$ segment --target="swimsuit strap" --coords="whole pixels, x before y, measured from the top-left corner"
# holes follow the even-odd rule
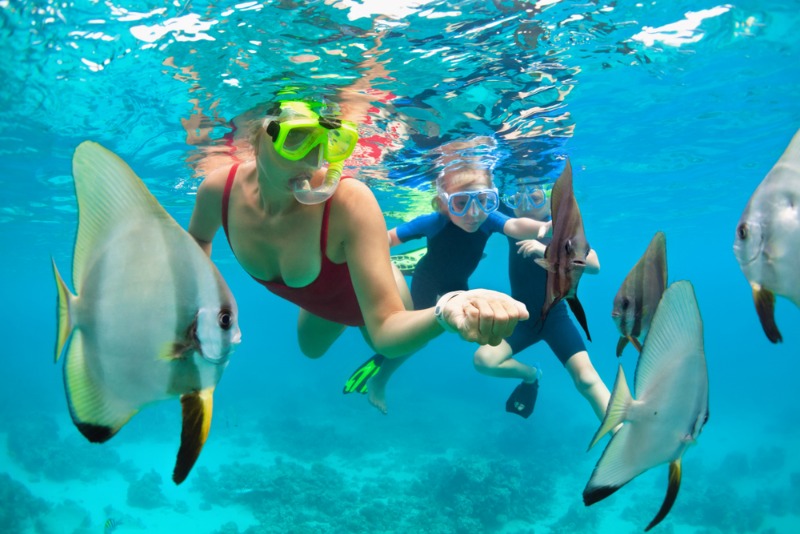
[[[223,194],[222,203],[222,224],[230,246],[230,239],[228,233],[228,206],[231,192],[235,176],[238,169],[239,163],[235,163],[231,168],[228,175]]]
[[[328,227],[330,208],[332,198],[328,198],[325,202],[322,221],[320,239],[320,243],[323,261],[331,261],[327,258],[326,251],[327,247]],[[340,179],[343,180],[349,178],[349,176],[345,176]]]

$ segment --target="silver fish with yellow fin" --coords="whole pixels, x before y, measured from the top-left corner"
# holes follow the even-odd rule
[[[177,485],[184,480],[197,459],[206,440],[212,415],[213,392],[241,336],[235,299],[219,272],[193,238],[168,214],[124,161],[97,143],[86,141],[77,146],[73,159],[73,175],[79,210],[78,230],[73,257],[72,279],[76,294],[71,293],[52,261],[58,292],[58,320],[56,362],[65,351],[64,381],[71,418],[78,429],[90,442],[103,443],[115,435],[144,405],[180,396],[184,423],[173,478]]]
[[[780,158],[753,193],[739,220],[734,243],[734,252],[741,269],[750,284],[758,317],[768,339],[775,344],[783,339],[774,319],[775,295],[784,296],[800,308],[800,222],[800,129],[795,135]]]
[[[688,447],[695,443],[709,416],[709,385],[703,338],[703,324],[693,287],[689,281],[680,281],[669,285],[658,306],[636,367],[634,399],[631,394],[621,364],[605,416],[589,447],[593,447],[603,436],[618,427],[599,460],[583,492],[584,503],[589,506],[611,495],[635,477],[655,466],[669,462],[668,489],[661,508],[645,530],[649,530],[664,519],[676,500],[681,481],[681,459]]]
[[[586,258],[590,250],[585,234],[581,214],[574,195],[571,163],[567,160],[565,168],[553,187],[551,199],[552,237],[544,252],[544,257],[533,260],[547,271],[545,298],[539,321],[543,324],[551,308],[562,299],[566,299],[577,320],[584,330],[589,341],[591,341],[585,313],[577,297],[578,284],[586,265]]]
[[[630,271],[624,280],[613,301],[612,318],[621,335],[616,350],[616,356],[620,357],[629,340],[640,353],[642,349],[642,343],[647,333],[656,309],[667,284],[666,238],[664,233],[659,231],[655,234],[643,255]]]

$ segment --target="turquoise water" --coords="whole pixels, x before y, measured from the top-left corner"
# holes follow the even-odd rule
[[[35,3],[0,0],[0,154],[2,158],[0,218],[0,278],[6,303],[2,311],[4,379],[0,394],[0,529],[4,532],[100,532],[108,519],[116,520],[115,532],[468,532],[639,532],[658,511],[666,486],[666,465],[653,469],[600,503],[584,508],[580,495],[603,448],[585,449],[599,423],[546,346],[523,352],[522,360],[541,363],[544,375],[535,414],[526,421],[502,411],[513,383],[478,375],[471,366],[473,347],[450,336],[439,337],[404,366],[389,385],[389,416],[382,416],[362,398],[340,394],[348,374],[370,354],[357,332],[347,332],[323,360],[303,359],[294,340],[295,308],[271,296],[241,272],[222,237],[215,243],[214,258],[238,299],[244,339],[216,392],[214,420],[208,442],[187,481],[176,488],[169,479],[179,441],[180,409],[177,400],[147,407],[107,444],[89,445],[70,422],[58,363],[51,362],[55,340],[55,295],[50,256],[68,276],[77,216],[71,177],[71,151],[84,139],[98,140],[128,161],[172,215],[185,227],[192,209],[197,151],[215,144],[187,142],[187,130],[219,140],[233,117],[271,101],[288,85],[297,95],[320,98],[355,86],[371,99],[352,170],[374,188],[391,226],[427,202],[426,180],[435,170],[431,150],[447,141],[474,135],[494,136],[498,186],[520,176],[555,177],[566,154],[570,155],[587,234],[603,265],[599,276],[583,278],[579,293],[594,338],[588,350],[602,378],[611,386],[616,372],[616,331],[609,317],[613,295],[657,229],[666,232],[670,280],[691,279],[703,314],[710,381],[710,419],[697,444],[685,456],[682,488],[672,511],[655,532],[797,532],[800,528],[800,479],[797,377],[800,312],[786,300],[778,300],[776,315],[785,343],[770,345],[758,324],[749,289],[732,253],[733,231],[746,201],[800,126],[800,11],[795,1],[625,3],[511,2],[220,2]],[[507,290],[505,240],[493,237],[472,286]],[[630,377],[636,364],[630,348],[621,361]]]

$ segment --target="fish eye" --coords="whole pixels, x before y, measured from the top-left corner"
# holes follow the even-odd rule
[[[564,247],[567,254],[571,254],[573,252],[573,248],[571,240],[567,240],[565,243]]]
[[[621,302],[621,307],[625,310],[629,307],[630,303],[629,299],[627,297],[623,297],[622,301]]]
[[[220,327],[224,330],[228,330],[232,327],[233,323],[233,316],[231,310],[224,309],[219,312],[218,317],[218,323]]]
[[[738,225],[736,230],[737,236],[740,240],[744,240],[747,239],[748,235],[748,228],[746,223],[744,222],[743,222]]]

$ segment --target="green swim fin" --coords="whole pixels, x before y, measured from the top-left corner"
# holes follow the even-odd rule
[[[350,377],[345,384],[343,390],[343,394],[354,393],[367,394],[367,381],[378,373],[385,358],[384,355],[376,354],[359,367]]]

